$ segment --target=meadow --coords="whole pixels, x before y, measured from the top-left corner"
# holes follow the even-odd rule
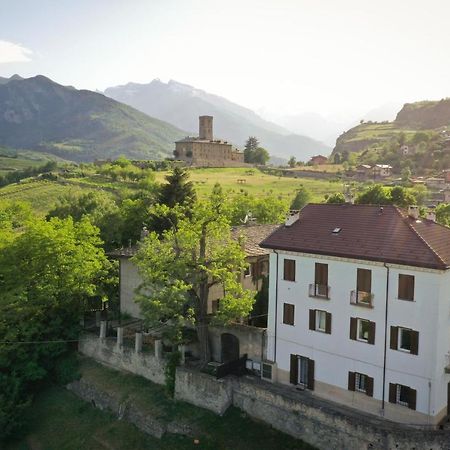
[[[294,198],[296,191],[302,186],[311,191],[311,202],[324,202],[324,195],[343,191],[343,185],[341,181],[286,177],[266,174],[256,169],[238,168],[201,168],[189,170],[190,177],[199,196],[204,197],[210,193],[215,183],[219,183],[229,195],[239,195],[246,192],[259,198],[269,196],[277,196],[288,201]],[[19,183],[9,185],[0,189],[0,199],[24,201],[30,202],[35,212],[41,215],[49,211],[56,203],[60,196],[95,190],[101,190],[116,197],[120,194],[130,194],[138,188],[138,184],[127,181],[115,181],[87,170],[84,177],[72,178],[60,178],[55,181],[36,179],[23,180]],[[164,183],[168,171],[155,172],[155,180],[160,183]]]

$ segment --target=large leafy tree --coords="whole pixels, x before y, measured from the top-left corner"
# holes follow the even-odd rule
[[[104,254],[97,230],[86,217],[75,223],[71,218],[63,220],[54,218],[49,221],[36,220],[26,223],[8,239],[4,241],[0,254],[0,366],[0,435],[11,433],[20,422],[22,410],[28,405],[30,393],[36,388],[39,381],[48,376],[58,357],[67,351],[69,345],[64,341],[77,339],[79,318],[85,303],[94,298],[100,298],[106,294],[104,287],[113,280],[110,276],[111,266]]]
[[[145,240],[134,258],[143,281],[138,290],[137,299],[147,323],[153,325],[163,320],[170,326],[175,340],[181,338],[181,331],[184,326],[195,326],[201,347],[204,361],[210,361],[210,351],[208,341],[208,325],[212,322],[226,323],[249,314],[254,301],[254,292],[243,289],[238,276],[246,267],[245,256],[241,243],[232,239],[229,222],[221,210],[224,199],[220,190],[216,189],[209,201],[197,202],[190,217],[186,216],[184,208],[177,204],[172,210],[166,206],[156,207],[154,213],[173,220],[171,227],[160,236],[153,232]],[[207,315],[207,305],[210,289],[217,285],[221,286],[223,293],[218,312],[212,317]]]
[[[309,203],[311,199],[311,195],[310,191],[303,186],[300,186],[300,187],[297,191],[295,196],[290,206],[290,209],[294,210],[298,210],[302,209],[305,205]]]

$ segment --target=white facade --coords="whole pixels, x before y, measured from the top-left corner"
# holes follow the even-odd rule
[[[268,359],[276,363],[277,382],[289,384],[290,355],[301,355],[314,361],[314,394],[400,422],[424,425],[434,425],[444,418],[447,413],[448,386],[450,375],[445,372],[450,346],[450,271],[436,270],[382,263],[291,252],[273,251],[270,256],[270,276],[268,342]],[[418,355],[403,351],[390,349],[390,326],[409,328],[418,332]],[[371,270],[372,307],[350,304],[350,292],[356,288],[358,268]],[[352,317],[375,321],[375,344],[350,339],[350,321]],[[315,263],[328,264],[329,299],[309,297],[309,285],[315,282]],[[389,403],[389,383],[400,384],[416,390],[416,410],[397,404]],[[357,372],[373,378],[373,397],[369,397],[363,393],[349,390],[349,372]],[[331,312],[331,334],[309,329],[309,313],[310,309]],[[415,280],[413,301],[398,299],[398,274],[413,275]],[[283,280],[285,258],[295,260],[295,281]],[[294,304],[294,326],[283,323],[283,303]],[[388,294],[386,315],[386,290]]]

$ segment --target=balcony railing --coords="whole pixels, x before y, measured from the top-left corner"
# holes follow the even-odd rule
[[[325,299],[329,299],[330,288],[328,285],[320,284],[310,284],[309,287],[309,296],[312,297],[316,297]]]
[[[353,290],[352,290],[350,294],[350,303],[356,305],[358,305],[368,307],[373,307],[373,300],[374,296],[372,293],[368,292]]]

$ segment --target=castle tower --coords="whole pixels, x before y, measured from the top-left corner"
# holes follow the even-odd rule
[[[204,140],[213,140],[213,117],[211,116],[199,116],[199,139]]]

